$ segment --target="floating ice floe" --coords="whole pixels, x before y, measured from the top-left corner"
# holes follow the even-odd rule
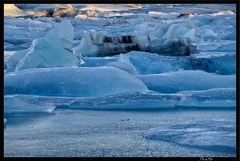
[[[36,100],[32,101],[31,100],[31,99],[26,99],[28,100],[21,98],[23,97],[16,97],[12,95],[8,95],[10,96],[4,96],[4,113],[27,113],[44,112],[51,112],[57,107],[50,102],[41,102]],[[27,97],[29,98],[29,96]]]
[[[55,96],[68,96],[79,97],[102,96],[109,95],[123,92],[138,91],[144,91],[148,90],[142,81],[138,79],[124,71],[117,68],[111,67],[63,67],[59,68],[33,68],[29,69],[21,70],[17,72],[11,73],[6,74],[4,78],[4,95],[15,94],[27,94],[32,95]]]
[[[163,126],[149,129],[146,133],[145,138],[153,140],[159,140],[174,143],[182,146],[186,146],[195,148],[199,148],[207,150],[225,152],[236,152],[236,122],[232,121],[222,120],[208,120],[206,121],[195,121],[187,122],[179,124],[167,126]]]
[[[175,93],[181,91],[200,90],[204,90],[214,88],[236,88],[236,75],[219,75],[202,71],[196,70],[187,70],[185,71],[180,71],[170,72],[159,74],[141,75],[135,76],[138,78],[143,81],[143,83],[147,86],[149,90],[151,90],[163,93]]]
[[[20,70],[30,68],[42,68],[55,67],[74,66],[78,66],[81,62],[82,60],[75,55],[74,55],[72,47],[73,43],[73,37],[74,35],[73,28],[69,20],[66,20],[61,23],[54,29],[49,32],[49,34],[42,38],[36,39],[33,41],[31,47],[27,50],[27,54],[22,60],[21,59],[17,65],[16,70]]]
[[[219,108],[236,109],[236,88],[213,88],[211,89],[204,90],[198,91],[182,91],[177,93],[177,94],[182,95],[184,95],[184,97],[182,97],[177,106],[179,107],[186,108],[203,108],[207,109],[214,108]]]
[[[216,42],[218,43],[211,43],[211,44],[210,46],[208,42],[207,44],[205,43],[204,43],[197,45],[198,50],[201,51],[217,52],[236,52],[236,42],[220,42],[222,43]]]
[[[23,112],[35,112],[38,110],[40,111],[44,109],[49,109],[53,107],[59,108],[82,109],[90,109],[113,110],[130,110],[153,109],[171,109],[176,108],[176,104],[180,101],[180,96],[176,95],[166,94],[161,94],[156,92],[150,91],[134,91],[132,92],[124,92],[106,96],[92,97],[73,97],[51,96],[25,95],[8,95],[4,96],[4,113]]]
[[[15,113],[38,112],[44,112],[53,110],[55,108],[85,109],[110,110],[140,110],[163,109],[227,109],[236,109],[236,88],[215,88],[217,89],[212,89],[200,91],[183,91],[178,93],[172,94],[168,94],[160,93],[152,91],[141,91],[125,92],[104,96],[77,97],[61,96],[50,96],[28,95],[4,95],[4,113]]]

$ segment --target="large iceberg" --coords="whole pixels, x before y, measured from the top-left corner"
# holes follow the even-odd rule
[[[200,90],[204,90],[214,88],[236,88],[236,75],[220,75],[209,73],[203,71],[197,70],[188,70],[184,71],[178,71],[170,72],[159,74],[139,75],[137,76],[136,77],[143,81],[146,86],[147,86],[149,90],[151,90],[163,93],[175,93],[181,91]]]
[[[74,35],[73,28],[69,20],[68,20],[61,22],[57,27],[49,32],[49,34],[42,38],[36,39],[33,41],[31,47],[27,50],[27,54],[22,60],[21,59],[17,65],[16,70],[20,70],[30,68],[42,68],[55,67],[74,66],[78,66],[80,62],[81,64],[81,59],[74,55],[72,46],[73,44],[73,39]]]
[[[4,95],[17,94],[42,95],[45,96],[66,96],[81,97],[102,96],[114,94],[123,92],[138,91],[144,91],[148,90],[148,89],[141,80],[138,79],[124,71],[117,68],[111,67],[64,67],[60,68],[42,68],[40,69],[34,68],[22,70],[14,73],[8,73],[4,78]]]
[[[165,39],[158,39],[152,36],[141,36],[143,35],[135,36],[115,36],[109,37],[100,32],[92,32],[87,34],[83,37],[79,46],[75,48],[76,54],[80,54],[83,56],[97,57],[102,56],[110,56],[117,55],[123,53],[123,54],[132,51],[146,51],[152,53],[156,53],[162,55],[179,56],[183,56],[192,54],[196,53],[196,47],[191,44],[191,39],[186,37],[171,38]]]
[[[224,152],[236,152],[236,121],[220,120],[208,120],[206,121],[192,121],[174,125],[155,127],[157,128],[152,128],[147,131],[145,135],[146,139],[159,140],[174,143],[179,145],[208,150]]]
[[[83,56],[110,56],[128,52],[132,50],[135,50],[140,51],[140,49],[137,44],[138,43],[133,42],[133,36],[118,36],[108,37],[103,34],[104,33],[98,32],[93,32],[86,34],[82,39],[80,45],[76,48],[75,49],[76,54],[80,54]]]

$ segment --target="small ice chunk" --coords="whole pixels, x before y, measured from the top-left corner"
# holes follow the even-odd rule
[[[134,75],[138,74],[138,71],[136,69],[129,60],[128,57],[122,54],[121,53],[118,60],[114,62],[110,62],[105,65],[108,66],[112,66],[118,68],[127,72],[132,75]]]

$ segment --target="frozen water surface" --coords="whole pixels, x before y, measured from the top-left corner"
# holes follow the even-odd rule
[[[191,120],[194,122],[192,126],[198,127],[201,132],[198,137],[199,141],[204,129],[209,130],[221,129],[215,132],[218,137],[206,145],[211,145],[213,141],[228,135],[220,134],[224,131],[229,134],[233,134],[229,139],[229,146],[234,146],[234,129],[235,111],[231,110],[175,110],[145,111],[115,111],[83,110],[77,110],[57,109],[51,114],[30,114],[26,115],[20,114],[5,115],[7,122],[4,131],[4,156],[36,156],[89,157],[104,157],[109,156],[118,157],[170,157],[174,156],[183,157],[198,157],[202,156],[213,157],[235,157],[236,153],[231,149],[227,151],[210,150],[204,147],[206,139],[200,145],[204,144],[202,148],[185,146],[177,144],[177,135],[174,135],[169,138],[175,141],[174,143],[164,140],[154,140],[145,138],[146,133],[152,128],[157,128],[161,126],[165,127],[170,132],[175,132],[171,128],[172,125],[188,122],[185,126],[191,126]],[[187,138],[188,133],[194,135],[193,127],[192,130],[180,137],[191,139],[191,135]],[[221,144],[228,144],[227,139],[224,142],[220,141]],[[219,124],[212,120],[220,120]],[[201,123],[205,122],[206,127]],[[193,145],[198,144],[197,140]],[[195,135],[199,134],[196,130]],[[162,137],[165,136],[162,132]],[[231,124],[227,124],[229,121]],[[230,126],[225,128],[225,126]]]
[[[155,157],[236,157],[236,151],[236,88],[237,84],[236,79],[236,4],[231,4],[4,4],[4,117],[4,156],[50,156],[81,157],[85,156],[98,157],[118,156]]]

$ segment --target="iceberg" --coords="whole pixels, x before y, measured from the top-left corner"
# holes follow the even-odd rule
[[[27,15],[23,12],[25,11],[23,11],[17,7],[13,4],[4,4],[4,16],[18,17],[22,16],[26,16]]]
[[[187,70],[185,71],[177,71],[164,73],[160,74],[138,75],[136,77],[143,81],[143,83],[149,88],[147,89],[155,91],[162,93],[175,93],[181,91],[200,90],[204,90],[214,88],[236,88],[236,75],[220,75],[209,73],[203,71],[197,70]]]
[[[179,56],[183,56],[192,54],[196,53],[196,47],[191,44],[190,38],[183,38],[185,37],[177,38],[161,39],[157,39],[151,36],[141,36],[143,35],[135,36],[115,36],[109,37],[100,32],[92,32],[87,34],[83,37],[79,46],[75,48],[76,55],[80,54],[83,56],[95,57],[110,56],[117,55],[122,53],[123,54],[132,51],[144,51],[152,53],[156,53],[162,55]]]
[[[6,74],[4,78],[4,95],[19,94],[39,95],[46,96],[64,96],[81,97],[102,96],[125,92],[136,91],[144,91],[148,90],[148,89],[141,80],[132,76],[126,72],[117,68],[111,67],[63,67],[59,68],[33,68],[17,71],[19,72],[10,73]]]
[[[171,25],[170,25],[166,33],[164,34],[162,38],[165,39],[170,38],[183,37],[183,35],[189,31],[189,28],[183,26],[179,24],[173,24]]]
[[[111,56],[123,53],[126,53],[132,50],[136,50],[138,51],[140,50],[137,44],[133,42],[132,37],[134,36],[118,36],[108,37],[103,34],[104,33],[98,32],[92,32],[88,34],[87,34],[83,37],[79,46],[75,48],[75,52],[80,54],[83,56],[90,56],[94,57],[107,56]]]
[[[7,72],[14,72],[19,61],[24,58],[27,53],[27,51],[25,50],[21,50],[19,51],[18,51],[11,56],[7,61],[6,63],[7,67]]]
[[[159,39],[150,41],[150,43],[147,47],[148,49],[146,50],[152,53],[156,53],[162,55],[179,56],[188,56],[188,55],[196,53],[196,47],[191,44],[191,39],[186,37],[182,37],[180,38]]]
[[[147,139],[156,140],[160,140],[177,144],[183,146],[185,146],[207,150],[222,152],[236,152],[236,121],[220,120],[208,120],[206,121],[195,121],[187,122],[179,124],[166,126],[162,126],[150,129],[146,132],[145,137]]]
[[[82,60],[75,55],[74,55],[72,47],[73,43],[73,37],[74,35],[73,28],[69,20],[68,20],[61,22],[57,27],[49,32],[45,37],[37,39],[35,39],[30,47],[27,51],[27,53],[25,57],[19,61],[16,68],[17,72],[19,70],[30,68],[40,68],[57,67],[74,66],[78,66],[81,61]]]
[[[126,55],[120,54],[119,59],[113,62],[109,62],[105,65],[107,66],[110,66],[118,68],[127,72],[132,75],[134,75],[138,74],[138,71],[136,69],[131,63]]]
[[[59,7],[55,8],[53,12],[52,17],[57,17],[57,16],[61,17],[72,16],[76,16],[78,12],[78,10],[76,8],[69,4],[65,4],[65,6],[63,7]]]
[[[120,60],[120,55],[127,57],[132,65],[128,66],[128,70],[134,70],[136,69],[139,75],[154,74],[166,73],[166,72],[186,70],[201,70],[206,72],[219,74],[222,75],[231,75],[236,74],[236,53],[228,52],[225,53],[221,52],[203,52],[184,57],[166,56],[156,54],[152,54],[147,52],[136,51],[132,51],[127,53],[114,56],[98,57],[84,57],[84,63],[79,66],[84,67],[95,67],[104,66],[108,64],[108,63],[117,65]],[[134,67],[129,67],[132,66]]]

